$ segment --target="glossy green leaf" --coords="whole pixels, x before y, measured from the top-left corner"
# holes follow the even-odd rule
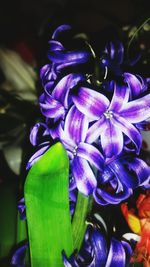
[[[25,184],[25,198],[27,218],[29,241],[30,248],[31,266],[34,267],[40,266],[45,267],[58,267],[63,266],[61,251],[64,249],[68,257],[73,251],[73,246],[71,224],[71,220],[69,208],[68,185],[69,161],[66,152],[61,143],[58,143],[53,146],[33,165],[28,174]]]
[[[93,199],[89,196],[87,197],[83,195],[83,194],[79,192],[78,194],[76,206],[74,215],[72,223],[72,227],[73,243],[75,250],[76,248],[78,252],[79,251],[81,247],[85,234],[87,228],[88,222],[86,221],[89,214],[91,210],[92,206]]]

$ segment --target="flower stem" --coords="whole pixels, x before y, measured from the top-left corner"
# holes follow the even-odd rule
[[[79,251],[83,241],[87,226],[86,221],[87,217],[89,214],[91,210],[92,206],[93,198],[89,196],[89,197],[84,196],[84,195],[79,192],[78,195],[77,200],[76,207],[72,223],[72,227],[73,243],[74,249],[76,249]]]
[[[150,21],[150,16],[149,18],[145,20],[142,24],[143,25],[140,25],[134,33],[130,40],[128,44],[127,51],[127,56],[129,54],[129,50],[132,43],[135,38],[140,31],[145,25],[146,24]]]

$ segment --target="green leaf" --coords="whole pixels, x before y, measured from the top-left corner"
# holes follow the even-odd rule
[[[58,143],[53,146],[33,165],[28,174],[25,184],[25,198],[27,218],[29,240],[31,263],[32,267],[42,266],[43,267],[52,267],[56,266],[59,267],[63,266],[62,256],[61,254],[63,249],[69,257],[73,251],[73,246],[71,226],[71,220],[69,208],[68,183],[69,161],[66,152],[61,143]]]
[[[83,195],[83,194],[79,192],[78,194],[75,211],[72,223],[72,228],[73,242],[74,248],[78,251],[80,250],[84,237],[85,233],[87,228],[88,222],[86,221],[89,214],[92,208],[92,206],[93,198],[90,196],[87,197]]]

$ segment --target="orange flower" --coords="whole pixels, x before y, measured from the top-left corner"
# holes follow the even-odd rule
[[[150,267],[150,190],[149,190],[144,194],[140,194],[136,202],[136,206],[138,210],[138,214],[136,217],[134,209],[128,209],[127,203],[122,203],[121,208],[122,212],[130,228],[133,232],[139,235],[140,235],[140,240],[137,244],[132,258],[132,262],[143,262],[144,266],[145,267]]]

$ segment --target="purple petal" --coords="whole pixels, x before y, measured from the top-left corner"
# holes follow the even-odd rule
[[[88,128],[88,121],[86,117],[79,111],[77,110],[75,106],[72,106],[72,107],[69,111],[66,117],[64,129],[65,135],[67,139],[72,139],[77,146],[80,142],[84,142],[84,140],[85,140]]]
[[[26,243],[25,245],[23,245],[17,249],[13,255],[13,256],[11,260],[11,264],[14,266],[25,267],[25,262],[24,262],[25,260],[25,256],[26,250],[28,246]]]
[[[128,85],[128,86],[130,89],[131,96],[136,97],[134,96],[138,96],[141,92],[142,94],[143,89],[143,85],[138,78],[134,75],[130,73],[124,73],[123,76],[124,76],[124,80]]]
[[[117,155],[121,153],[123,148],[123,136],[121,131],[116,126],[115,128],[114,120],[112,119],[107,119],[106,122],[107,126],[101,134],[101,144],[106,157],[109,158],[110,158]]]
[[[79,51],[60,51],[56,50],[58,51],[49,51],[48,56],[49,60],[50,60],[54,63],[58,64],[62,64],[63,63],[65,67],[65,63],[71,63],[71,65],[74,65],[83,63],[87,62],[90,58],[91,54],[90,53],[83,50]],[[60,68],[57,69],[60,70]],[[62,69],[62,66],[61,67]]]
[[[66,24],[62,25],[61,25],[58,27],[57,28],[54,32],[52,36],[52,39],[57,39],[60,33],[64,32],[62,31],[70,30],[71,28],[71,26]]]
[[[51,90],[54,84],[55,79],[56,81],[57,76],[54,64],[48,64],[44,66],[43,66],[40,71],[40,77],[42,81],[42,83],[45,89],[47,88],[47,89]]]
[[[134,158],[130,163],[130,168],[134,173],[135,171],[136,176],[138,177],[139,183],[138,185],[140,186],[142,185],[149,184],[150,178],[150,168],[143,160],[138,158]]]
[[[62,254],[63,262],[65,267],[79,267],[79,266],[76,260],[76,256],[74,252],[72,255],[68,258],[70,259],[67,258],[65,253],[63,250]]]
[[[98,230],[94,230],[94,231],[91,238],[91,244],[93,248],[94,252],[93,266],[99,266],[104,267],[106,262],[107,256],[107,252],[108,254],[107,249],[108,251],[107,246],[107,245],[106,241],[104,237]]]
[[[130,102],[126,104],[126,105],[120,113],[120,116],[124,117],[126,120],[132,123],[138,123],[143,121],[149,118],[150,116],[150,94],[147,95],[141,98]]]
[[[96,189],[93,193],[94,198],[97,203],[101,205],[112,204],[118,204],[122,201],[128,198],[132,193],[132,189],[128,188],[125,186],[124,185],[123,191],[117,194],[116,193],[114,194],[115,193],[112,194],[103,190],[99,188],[96,188]]]
[[[52,51],[59,51],[64,50],[64,49],[63,45],[59,42],[54,40],[52,40],[48,42],[49,44],[49,50]]]
[[[114,42],[110,42],[106,45],[105,50],[105,51],[110,57],[110,59],[114,61],[118,64],[122,64],[124,55],[124,48],[121,42],[117,41],[119,42],[112,43]]]
[[[121,242],[120,242],[114,238],[112,238],[110,246],[109,255],[108,253],[107,261],[105,267],[125,267],[126,265],[126,257],[125,253],[124,248]]]
[[[109,107],[110,112],[111,110],[117,112],[128,102],[129,98],[129,89],[124,85],[120,85],[116,83],[114,83],[114,92],[111,103]]]
[[[46,145],[38,150],[38,151],[33,154],[33,155],[29,160],[26,167],[27,170],[30,169],[33,164],[40,159],[40,158],[46,151],[50,146],[49,144],[47,145]]]
[[[71,89],[77,85],[77,83],[83,80],[83,75],[73,74],[69,74],[61,79],[55,87],[52,93],[52,96],[57,100],[63,104],[65,108],[68,108],[68,96],[70,89]]]
[[[91,144],[92,143],[96,141],[100,136],[102,132],[106,130],[107,126],[107,122],[105,117],[103,116],[89,128],[87,132],[86,142]]]
[[[47,64],[43,66],[40,71],[40,77],[42,80],[44,76],[50,71],[51,67],[51,65],[49,64]]]
[[[111,170],[115,176],[115,181],[117,178],[118,182],[119,182],[129,188],[133,188],[132,189],[138,186],[139,184],[139,179],[135,174],[133,180],[133,172],[131,171],[134,171],[132,167],[132,163],[129,161],[122,158],[119,159],[121,160],[115,160],[113,161],[108,165]]]
[[[141,146],[142,142],[142,138],[141,135],[137,129],[127,120],[119,116],[115,116],[113,121],[115,126],[121,130],[124,134],[128,136],[135,145],[136,147],[137,153],[139,153]]]
[[[24,198],[23,198],[19,200],[18,205],[18,210],[20,215],[20,219],[22,220],[26,220],[26,209],[25,202]]]
[[[104,95],[97,92],[88,88],[82,87],[80,87],[72,97],[73,101],[78,109],[84,114],[90,118],[95,120],[99,119],[102,114],[106,111],[108,107],[110,102],[109,101]]]
[[[49,134],[48,133],[47,125],[43,123],[39,123],[35,124],[31,130],[30,135],[30,141],[33,146],[35,146],[39,144],[41,137],[42,136],[47,135],[45,134]]]
[[[87,196],[92,193],[95,188],[97,184],[96,178],[95,177],[87,161],[84,159],[76,156],[73,161],[72,164],[72,173],[76,181],[77,187],[80,192]]]
[[[125,241],[121,241],[122,244],[124,248],[126,255],[126,265],[127,267],[130,261],[130,259],[132,255],[133,251],[129,243]]]
[[[55,123],[53,123],[52,127],[49,129],[51,137],[54,139],[60,139],[64,137],[64,132],[62,126],[62,120],[59,120]]]
[[[80,143],[77,149],[77,156],[81,157],[89,161],[89,163],[93,165],[99,170],[101,170],[103,166],[104,162],[104,159],[102,155],[99,150],[95,147],[89,144],[84,143]]]
[[[41,110],[42,114],[47,117],[50,118],[56,118],[56,117],[58,118],[63,117],[63,116],[65,112],[63,105],[58,101],[53,98],[50,94],[42,94],[39,99],[39,103]]]

